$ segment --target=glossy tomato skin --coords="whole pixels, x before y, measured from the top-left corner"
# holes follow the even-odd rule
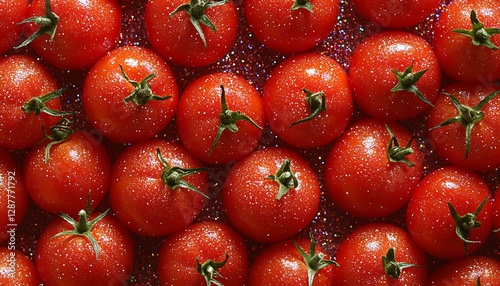
[[[197,267],[196,258],[202,264],[208,260],[216,262],[223,262],[226,254],[229,255],[226,264],[216,271],[221,275],[213,277],[224,285],[231,286],[240,286],[245,285],[247,278],[249,265],[248,264],[247,249],[244,241],[240,234],[227,225],[218,222],[210,221],[205,221],[192,224],[185,229],[175,233],[165,239],[162,245],[159,255],[158,267],[159,279],[161,285],[177,286],[186,285],[200,286],[207,285],[203,276],[197,272]]]
[[[327,193],[333,200],[337,204],[352,215],[371,218],[378,217],[383,217],[393,213],[402,208],[407,204],[413,191],[422,178],[424,170],[424,154],[419,150],[417,142],[412,141],[411,146],[413,153],[405,157],[415,166],[411,167],[403,162],[390,162],[387,156],[387,151],[390,135],[385,126],[387,123],[401,147],[405,147],[411,139],[412,135],[405,127],[395,122],[379,120],[372,118],[367,118],[354,123],[333,145],[327,156],[325,166],[325,184]]]
[[[16,45],[22,33],[22,27],[17,24],[26,18],[28,9],[28,1],[20,1],[0,0],[0,11],[2,16],[0,19],[0,54],[3,54]]]
[[[260,242],[268,243],[275,242],[292,237],[311,222],[318,210],[320,199],[320,190],[318,178],[305,159],[293,151],[282,147],[273,147],[256,151],[238,162],[229,172],[223,188],[222,199],[223,206],[233,226],[250,239]],[[270,175],[275,175],[287,158],[290,162],[291,169],[298,181],[297,187],[291,189],[278,200],[277,196],[279,189],[279,183],[266,177]]]
[[[0,59],[0,147],[19,150],[28,148],[34,145],[44,138],[42,127],[43,125],[47,129],[57,123],[59,119],[55,117],[42,112],[38,116],[34,113],[25,114],[21,109],[24,103],[35,97],[41,96],[55,91],[58,89],[56,80],[45,66],[40,62],[30,56],[22,55],[11,55]],[[57,98],[46,103],[48,108],[56,110],[61,110],[61,101]]]
[[[110,190],[109,194],[111,206],[116,216],[130,231],[145,236],[158,236],[167,235],[185,228],[192,223],[203,207],[206,199],[200,194],[183,187],[173,190],[162,179],[162,173],[164,167],[157,156],[157,148],[160,148],[161,155],[171,167],[194,168],[199,168],[203,166],[195,157],[179,144],[157,139],[152,139],[134,144],[123,151],[113,165]],[[201,172],[184,177],[184,180],[205,194],[208,190],[208,178],[206,172]]]
[[[85,236],[67,235],[54,236],[63,231],[71,230],[72,226],[66,221],[58,217],[48,224],[41,234],[36,244],[35,257],[35,265],[45,285],[91,285],[95,286],[102,285],[125,285],[131,273],[134,259],[134,247],[132,239],[126,229],[115,219],[110,216],[105,216],[102,220],[98,221],[90,231],[98,246],[98,260],[89,239]],[[93,219],[96,215],[91,215],[89,219]]]
[[[171,17],[170,15],[178,6],[190,2],[185,0],[177,0],[173,1],[165,0],[148,0],[144,16],[145,16],[146,29],[149,40],[154,49],[163,57],[177,64],[190,67],[200,67],[209,65],[214,63],[228,53],[233,46],[235,42],[238,29],[238,16],[235,4],[231,1],[222,5],[208,8],[205,10],[205,14],[212,22],[216,29],[216,33],[201,23],[201,28],[206,40],[206,47],[205,45],[191,22],[188,14],[183,11],[178,12]]]
[[[78,70],[88,68],[94,64],[117,44],[121,28],[121,9],[117,0],[97,0],[83,1],[61,0],[51,0],[50,2],[53,13],[59,16],[59,20],[54,38],[50,42],[50,35],[45,34],[34,40],[30,45],[41,58],[50,64],[61,70]],[[45,16],[45,0],[35,0],[29,5],[28,17],[39,16]],[[26,27],[26,36],[31,36],[40,26],[30,23]]]
[[[221,85],[224,86],[226,102],[229,110],[240,111],[261,127],[265,125],[265,114],[259,92],[243,78],[231,73],[212,73],[196,79],[187,86],[181,95],[176,116],[176,124],[180,139],[183,145],[200,160],[213,164],[222,164],[237,161],[250,153],[257,147],[262,131],[247,121],[241,120],[236,123],[238,131],[232,132],[226,128],[212,152],[210,151],[216,136],[220,122],[221,104]]]
[[[268,246],[257,256],[250,267],[248,281],[248,286],[273,285],[279,286],[292,285],[308,285],[308,274],[307,266],[303,258],[292,241],[286,240],[287,241],[278,242]],[[335,285],[334,274],[334,266],[330,265],[320,270],[315,274],[312,286],[331,286]],[[294,241],[308,254],[310,250],[310,241],[307,239],[296,239]],[[324,253],[324,260],[332,259],[321,246],[316,245],[316,253]]]
[[[409,67],[413,65],[412,72],[414,73],[428,69],[414,85],[427,100],[432,103],[438,95],[441,82],[441,70],[436,56],[430,44],[421,37],[417,35],[401,31],[387,31],[370,36],[362,41],[354,50],[349,68],[349,77],[354,99],[367,114],[374,117],[392,120],[402,120],[411,118],[427,110],[432,106],[419,98],[415,93],[404,90],[392,92],[391,90],[399,83],[394,70],[402,73]]]
[[[433,45],[443,71],[448,76],[456,81],[481,83],[498,81],[500,78],[500,50],[493,50],[487,47],[474,45],[469,37],[453,32],[454,29],[461,29],[470,30],[472,27],[470,16],[471,10],[475,10],[478,20],[483,24],[485,28],[499,28],[500,8],[498,1],[492,0],[481,1],[473,0],[458,0],[449,4],[439,18],[434,29]],[[491,40],[495,45],[500,46],[500,37],[497,35],[492,35]]]
[[[262,98],[268,124],[273,132],[277,134],[280,139],[293,146],[301,148],[312,148],[322,146],[336,139],[347,126],[352,115],[353,107],[353,101],[346,72],[337,62],[330,57],[312,53],[308,53],[291,57],[287,59],[274,69],[266,82]],[[326,110],[310,120],[289,126],[293,123],[310,116],[312,112],[310,106],[306,101],[306,95],[304,88],[313,93],[324,92]]]
[[[2,246],[0,249],[0,285],[12,285],[35,286],[39,286],[41,283],[41,281],[34,263],[30,258],[21,252],[17,250]]]
[[[429,278],[427,285],[430,286],[438,286],[473,285],[477,285],[478,278],[480,277],[480,285],[497,285],[500,280],[500,262],[494,258],[483,256],[475,256],[464,257],[449,261],[435,271]]]
[[[500,147],[500,136],[498,132],[500,129],[500,97],[495,97],[487,103],[481,110],[484,115],[483,119],[475,124],[471,132],[469,155],[466,158],[466,130],[464,126],[458,122],[450,124],[446,126],[430,130],[428,136],[432,143],[437,154],[442,158],[451,164],[476,171],[484,171],[493,170],[500,167],[500,154],[498,151]],[[471,107],[475,106],[485,97],[500,87],[496,86],[490,87],[484,85],[455,82],[445,87],[443,91],[452,95],[462,104]],[[430,129],[438,125],[447,119],[452,118],[460,114],[450,99],[445,94],[440,94],[436,101],[435,106],[429,113],[427,120],[427,127]]]
[[[45,152],[48,140],[33,147],[27,154],[23,164],[23,175],[27,183],[26,187],[30,196],[39,207],[48,212],[55,214],[62,212],[69,214],[78,213],[80,209],[85,209],[90,191],[92,207],[96,207],[103,199],[109,189],[111,168],[109,155],[103,145],[90,134],[85,131],[77,131],[62,142],[51,146],[48,163],[45,162]]]
[[[392,224],[375,222],[363,225],[357,228],[346,237],[340,244],[337,249],[336,256],[336,260],[339,264],[336,275],[337,279],[337,285],[347,286],[352,285],[425,285],[427,277],[427,259],[424,252],[417,246],[408,233],[401,228]],[[382,256],[385,256],[390,248],[395,248],[395,258],[397,262],[404,262],[417,265],[420,267],[410,267],[402,269],[398,279],[391,277],[385,273],[382,261]]]
[[[337,21],[339,0],[314,0],[308,1],[313,5],[312,12],[301,8],[296,10],[292,10],[293,1],[279,0],[266,1],[252,0],[244,0],[244,10],[245,18],[248,23],[253,34],[261,44],[272,50],[285,53],[297,53],[304,52],[314,47],[322,41],[329,35]]]
[[[175,113],[178,101],[178,89],[174,73],[167,63],[153,51],[146,48],[134,46],[125,46],[113,50],[94,65],[86,76],[83,88],[82,102],[86,117],[91,123],[93,127],[97,129],[105,136],[114,142],[127,143],[139,142],[151,138],[159,133],[169,124]],[[152,74],[157,75],[148,81],[152,94],[161,97],[172,96],[165,100],[150,100],[142,105],[137,105],[133,101],[124,102],[125,98],[134,92],[134,86],[126,80],[121,71],[120,64],[129,79],[139,83]]]
[[[445,259],[452,259],[465,256],[464,243],[456,233],[456,224],[450,212],[448,201],[452,204],[460,216],[469,213],[474,213],[481,203],[488,197],[487,201],[476,217],[476,221],[480,222],[481,226],[471,229],[468,239],[477,243],[468,243],[468,253],[471,254],[481,247],[489,236],[492,230],[493,214],[491,192],[484,180],[475,173],[453,166],[446,166],[432,172],[421,181],[413,193],[406,211],[406,223],[410,234],[418,245],[425,251],[436,258]]]

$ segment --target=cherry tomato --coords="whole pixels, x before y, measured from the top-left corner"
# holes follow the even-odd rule
[[[116,216],[130,231],[145,236],[160,236],[170,234],[185,228],[194,220],[204,206],[208,183],[208,178],[200,162],[181,145],[158,139],[152,139],[141,142],[132,145],[122,152],[113,166],[110,191],[110,202]]]
[[[26,18],[28,9],[29,1],[22,1],[0,0],[0,11],[2,16],[0,19],[0,55],[6,52],[14,46],[20,38],[22,33],[22,27],[17,24]]]
[[[177,107],[178,97],[178,90],[176,80],[173,71],[161,57],[149,49],[133,46],[116,48],[93,66],[87,75],[84,82],[82,100],[86,118],[91,122],[92,126],[100,131],[105,136],[115,142],[137,142],[151,138],[161,132],[168,124],[174,116]]]
[[[173,1],[165,0],[148,0],[144,16],[149,40],[154,49],[163,57],[175,63],[186,66],[195,67],[207,66],[215,62],[227,54],[234,44],[238,29],[238,16],[235,4],[230,0],[177,0]]]
[[[325,184],[327,192],[334,202],[354,216],[367,217],[383,217],[393,213],[405,206],[408,202],[413,191],[422,178],[424,169],[424,154],[419,150],[417,142],[413,141],[411,133],[404,127],[398,123],[368,118],[354,123],[335,143],[327,156],[325,166]]]
[[[414,191],[412,195],[406,211],[406,221],[409,233],[421,248],[434,257],[444,259],[452,259],[471,254],[481,247],[489,236],[492,230],[493,214],[491,192],[482,178],[473,172],[453,166],[446,166],[432,172],[422,180]]]
[[[41,285],[41,281],[37,271],[35,265],[31,259],[27,256],[14,248],[10,249],[7,247],[0,247],[0,285],[14,285],[33,286],[37,286]]]
[[[268,1],[250,0],[244,0],[244,15],[252,33],[264,46],[272,50],[287,53],[299,53],[313,48],[327,37],[333,29],[336,22],[339,11],[339,0],[307,0],[303,1],[297,0],[293,1],[279,0]]]
[[[240,286],[245,285],[248,273],[248,264],[247,249],[244,240],[238,233],[228,226],[219,222],[209,221],[194,223],[183,230],[171,235],[163,242],[159,255],[158,269],[159,273],[159,280],[162,285],[176,286],[177,285],[213,285]]]
[[[321,195],[318,178],[305,159],[293,151],[280,147],[272,147],[256,151],[242,159],[230,170],[223,188],[222,199],[223,206],[230,220],[236,229],[252,240],[268,243],[275,242],[292,237],[311,222],[318,209]]]
[[[238,160],[250,153],[257,147],[262,131],[262,127],[265,123],[265,115],[259,92],[243,78],[231,73],[212,73],[193,80],[185,89],[180,98],[176,118],[176,124],[180,139],[183,145],[200,160],[214,164],[222,164]]]
[[[490,257],[482,256],[470,256],[453,260],[446,263],[435,271],[429,278],[427,285],[430,286],[436,285],[443,286],[468,285],[496,285],[500,280],[500,261]]]
[[[353,109],[353,102],[346,71],[331,57],[310,53],[295,56],[287,59],[274,69],[266,82],[262,98],[267,120],[270,127],[282,140],[291,145],[301,148],[310,148],[322,146],[336,139],[347,126],[351,117]]]
[[[431,46],[422,37],[408,32],[396,31],[388,31],[376,34],[363,40],[355,49],[352,56],[349,69],[349,77],[354,99],[367,114],[374,117],[396,120],[408,119],[422,113],[431,107],[439,92],[441,81],[441,70],[436,56]]]

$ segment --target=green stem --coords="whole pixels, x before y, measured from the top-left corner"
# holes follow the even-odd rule
[[[122,75],[126,80],[128,82],[134,87],[134,89],[131,94],[124,98],[124,102],[127,103],[131,101],[135,103],[135,104],[139,106],[145,104],[151,100],[167,100],[173,96],[164,96],[164,97],[153,94],[149,81],[155,77],[156,77],[156,74],[152,73],[139,82],[134,81],[129,78],[126,73],[122,65],[120,63],[120,67]]]
[[[405,157],[413,153],[413,148],[412,150],[411,145],[413,138],[413,136],[405,147],[400,147],[397,139],[390,128],[386,123],[385,126],[390,136],[390,138],[387,149],[387,157],[390,162],[398,163],[400,162],[404,163],[410,167],[415,166]]]
[[[398,82],[391,90],[391,92],[406,91],[413,93],[420,99],[424,102],[431,106],[435,106],[417,89],[416,84],[420,79],[421,77],[428,69],[421,70],[417,72],[413,73],[413,63],[402,72],[400,72],[394,68],[393,72],[397,78]]]
[[[291,127],[294,125],[308,121],[314,118],[320,114],[322,112],[326,110],[326,96],[323,92],[319,92],[313,93],[307,89],[303,89],[303,91],[306,95],[305,99],[307,104],[309,107],[311,114],[308,116],[292,123],[288,126]]]
[[[28,18],[18,23],[20,25],[27,23],[33,23],[40,26],[38,30],[29,37],[19,45],[13,48],[17,49],[24,47],[28,45],[36,39],[45,34],[48,34],[50,37],[50,41],[53,41],[57,29],[57,25],[59,21],[59,16],[52,12],[50,0],[45,0],[45,16],[36,16]]]
[[[403,269],[410,267],[415,267],[420,268],[420,266],[415,264],[412,264],[404,262],[397,262],[395,256],[395,248],[391,247],[392,248],[389,248],[386,255],[382,257],[382,261],[385,273],[391,277],[398,280]]]
[[[470,16],[472,27],[470,30],[460,29],[451,30],[454,32],[468,37],[472,39],[472,44],[476,46],[483,46],[489,48],[493,50],[497,50],[500,48],[494,44],[491,40],[491,36],[495,35],[500,33],[500,28],[485,28],[484,26],[477,18],[476,12],[473,9],[470,13]]]
[[[218,286],[223,286],[223,284],[215,279],[216,276],[222,276],[216,271],[225,265],[228,260],[229,256],[226,252],[224,260],[220,262],[216,262],[210,259],[206,261],[202,264],[199,262],[198,258],[196,258],[197,266],[197,272],[201,274],[202,274],[205,279],[206,283],[207,286],[210,286],[211,284],[212,283]]]
[[[292,10],[304,9],[312,13],[313,11],[313,4],[308,0],[294,0],[294,2],[292,6]]]
[[[291,168],[291,164],[289,159],[285,159],[276,174],[269,175],[266,179],[270,179],[273,180],[279,184],[279,190],[276,197],[276,200],[279,200],[290,191],[290,189],[298,187],[298,181]]]

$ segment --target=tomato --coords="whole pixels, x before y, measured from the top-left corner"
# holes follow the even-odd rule
[[[500,147],[500,140],[498,132],[500,128],[500,98],[496,98],[500,90],[495,91],[491,89],[499,86],[489,86],[467,83],[455,82],[445,87],[442,94],[437,98],[435,107],[429,113],[426,126],[431,129],[428,135],[437,154],[451,164],[477,171],[493,170],[500,167],[500,155],[498,151]]]
[[[500,279],[500,261],[490,257],[482,256],[470,256],[453,260],[448,262],[436,270],[429,278],[427,285],[430,286],[435,285],[444,286],[467,285],[496,285]]]
[[[214,63],[228,53],[235,43],[238,27],[238,16],[235,4],[231,1],[225,0],[218,1],[206,0],[177,0],[173,1],[165,0],[148,0],[144,14],[147,34],[152,46],[161,56],[177,64],[192,67],[206,66]]]
[[[422,180],[414,191],[412,195],[406,211],[406,223],[410,234],[418,245],[425,251],[436,258],[447,259],[452,259],[471,254],[482,246],[491,233],[493,219],[492,196],[490,190],[482,178],[475,173],[453,166],[446,166],[432,172]]]
[[[495,233],[496,237],[500,239],[500,194],[498,191],[498,187],[495,193],[495,198],[493,202],[493,209],[494,215],[493,226],[493,230]]]
[[[500,23],[498,20],[500,16],[500,7],[497,0],[486,0],[482,1],[470,0],[460,0],[451,2],[438,19],[434,28],[433,45],[443,71],[448,76],[457,81],[481,83],[498,81],[500,78],[500,51],[497,46],[500,46],[500,36],[493,35],[499,33],[491,30],[500,28]]]
[[[80,209],[85,208],[88,192],[91,191],[92,207],[96,207],[103,199],[108,190],[111,170],[110,159],[103,145],[89,133],[84,131],[78,131],[69,135],[63,141],[52,144],[47,140],[33,147],[27,154],[23,164],[23,175],[26,181],[26,187],[30,196],[37,205],[44,210],[51,213],[77,213]]]
[[[14,285],[35,286],[39,286],[41,282],[33,261],[27,256],[14,248],[10,249],[7,247],[0,247],[0,285]]]
[[[270,1],[244,0],[244,14],[251,31],[258,41],[268,48],[279,52],[290,53],[299,53],[313,48],[327,37],[333,29],[339,13],[339,0],[314,0],[296,1],[276,0]]]
[[[417,246],[408,233],[399,227],[388,223],[368,223],[357,228],[346,237],[338,246],[336,254],[336,260],[339,264],[336,275],[337,279],[337,285],[416,285],[425,285],[428,271],[427,266],[427,259],[423,251]]]
[[[22,27],[16,24],[27,18],[26,17],[28,9],[28,1],[22,1],[0,0],[0,13],[2,16],[0,19],[0,53],[2,54],[6,52],[14,46],[20,38],[22,33]]]
[[[407,204],[413,191],[423,176],[424,166],[424,154],[419,150],[417,142],[413,141],[411,133],[403,126],[395,122],[385,121],[372,118],[367,118],[354,123],[333,145],[327,156],[325,166],[325,184],[327,193],[333,200],[337,204],[352,215],[356,216],[373,218],[386,216],[395,212]]]
[[[351,2],[357,12],[364,18],[382,27],[389,28],[404,28],[416,25],[422,22],[436,10],[441,2],[440,0],[426,0],[422,1],[416,0],[407,1],[397,0],[380,0],[367,2],[362,0],[352,0]]]
[[[311,222],[318,209],[321,195],[318,178],[305,159],[296,153],[283,147],[272,147],[259,150],[240,160],[229,172],[222,191],[222,203],[232,225],[247,237],[255,241],[268,243],[275,242],[292,237]]]
[[[173,286],[180,285],[211,285],[240,286],[246,283],[248,271],[248,264],[247,249],[244,240],[238,233],[228,226],[219,222],[209,221],[195,223],[185,229],[175,233],[166,238],[163,243],[159,255],[158,268],[160,284]]]
[[[47,68],[40,62],[30,56],[20,55],[12,55],[0,59],[0,147],[19,150],[28,148],[34,145],[44,138],[42,130],[42,126],[49,127],[56,124],[59,119],[49,113],[57,112],[61,110],[61,102],[59,98],[51,98],[50,94],[57,94],[57,82]],[[22,107],[29,103],[31,106],[23,111]],[[40,104],[37,107],[34,103]],[[38,108],[43,106],[42,110]]]
[[[367,114],[374,117],[396,120],[408,119],[422,113],[430,108],[438,95],[441,83],[441,70],[436,56],[431,46],[422,37],[408,32],[396,31],[388,31],[376,34],[363,40],[355,49],[352,55],[349,70],[349,77],[354,99]]]
[[[98,129],[103,135],[115,142],[137,142],[151,138],[161,132],[169,123],[174,116],[177,107],[178,97],[178,90],[175,76],[172,70],[161,57],[149,49],[133,46],[128,46],[115,49],[96,63],[86,76],[83,88],[82,100],[84,112],[94,128]]]
[[[23,23],[27,24],[25,33],[28,38],[16,48],[18,48],[29,44],[43,60],[61,70],[78,70],[90,67],[108,52],[117,45],[121,28],[121,9],[117,0],[92,0],[84,1],[62,0],[33,0],[29,6],[28,17]],[[40,25],[38,21],[45,24]]]
[[[322,146],[336,139],[347,126],[351,117],[353,109],[353,102],[346,72],[337,62],[330,57],[312,53],[308,53],[291,57],[285,60],[274,69],[266,82],[262,98],[268,124],[273,132],[275,132],[280,139],[289,144],[301,148],[310,148]]]
[[[222,164],[238,160],[250,153],[258,146],[262,127],[265,123],[265,115],[259,92],[243,78],[231,73],[212,73],[196,79],[189,83],[181,95],[176,116],[176,124],[180,139],[183,145],[200,160],[213,164]]]
[[[208,183],[208,178],[200,162],[181,145],[163,140],[157,139],[153,139],[140,142],[132,145],[122,152],[119,157],[113,165],[110,189],[109,193],[111,206],[116,216],[130,231],[145,236],[160,236],[169,234],[187,227],[196,217],[204,206]]]

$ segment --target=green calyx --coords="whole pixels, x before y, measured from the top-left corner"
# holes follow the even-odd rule
[[[308,0],[294,0],[294,2],[292,6],[292,10],[304,9],[312,13],[313,11],[313,4]]]
[[[169,96],[161,97],[163,96],[154,95],[151,89],[149,82],[152,79],[157,76],[154,73],[149,75],[139,82],[134,81],[129,78],[125,72],[122,65],[120,65],[121,72],[126,81],[130,83],[134,88],[131,94],[124,98],[124,102],[127,103],[131,101],[140,106],[145,104],[151,100],[167,100],[173,96]]]
[[[394,68],[393,72],[397,78],[398,82],[390,91],[392,92],[403,91],[407,91],[415,94],[420,99],[427,104],[431,106],[435,106],[417,89],[416,84],[421,77],[428,69],[421,70],[417,72],[413,73],[413,64],[412,64],[402,72],[400,72]]]
[[[273,180],[279,184],[279,190],[276,197],[276,200],[279,200],[290,191],[290,189],[298,187],[298,181],[291,168],[291,164],[289,159],[285,159],[276,174],[271,174],[265,178]]]
[[[404,148],[400,146],[397,139],[390,128],[386,123],[385,126],[390,136],[389,142],[387,148],[387,157],[390,162],[398,163],[400,162],[404,163],[410,167],[415,165],[407,159],[406,156],[413,153],[413,148],[412,150],[411,145],[413,138],[413,136]]]
[[[22,111],[27,114],[34,113],[38,115],[43,112],[52,116],[62,116],[71,115],[75,112],[67,112],[54,110],[47,107],[46,103],[55,98],[62,96],[66,88],[61,88],[61,89],[54,91],[44,95],[32,98],[26,102],[21,106]]]
[[[53,41],[59,20],[59,16],[52,12],[50,2],[50,0],[45,0],[45,16],[36,16],[28,18],[18,23],[18,25],[29,23],[33,23],[40,26],[38,30],[29,37],[19,45],[15,47],[16,49],[24,47],[28,45],[36,39],[45,34],[48,34],[50,37],[50,41]]]
[[[208,199],[210,198],[197,188],[184,180],[184,177],[197,173],[201,172],[206,171],[206,168],[196,168],[188,169],[182,168],[177,166],[171,167],[166,160],[162,156],[159,148],[157,148],[157,157],[164,167],[164,169],[161,174],[162,181],[170,188],[175,191],[179,188],[185,188],[189,190],[193,191],[199,194]]]
[[[500,28],[485,28],[484,26],[477,18],[476,12],[473,9],[470,14],[471,23],[472,23],[472,30],[459,29],[451,30],[454,32],[468,37],[472,39],[473,45],[478,46],[483,46],[489,48],[493,50],[497,50],[500,48],[494,44],[491,40],[491,36],[500,33]]]
[[[320,252],[316,254],[316,241],[311,230],[309,234],[310,238],[310,249],[308,254],[294,241],[292,241],[295,246],[303,258],[308,270],[308,286],[312,286],[313,284],[315,274],[320,270],[330,265],[339,266],[338,263],[332,260],[324,259],[325,254]]]
[[[393,247],[389,248],[385,256],[382,256],[382,261],[385,273],[391,277],[398,280],[403,269],[410,267],[415,267],[420,268],[421,266],[404,262],[397,262],[395,256],[395,249],[396,248]]]
[[[326,110],[326,96],[323,92],[319,92],[313,93],[307,89],[303,89],[303,91],[306,95],[305,99],[308,106],[309,106],[311,114],[308,116],[304,118],[294,122],[289,125],[290,128],[294,125],[311,120],[317,116],[322,112]]]
[[[471,230],[481,226],[481,222],[477,221],[477,216],[489,199],[488,195],[477,208],[473,213],[467,213],[464,215],[459,215],[453,205],[448,201],[448,206],[452,217],[456,224],[456,233],[458,237],[462,240],[464,244],[464,248],[466,256],[468,256],[468,243],[478,243],[481,241],[472,241],[468,239]]]
[[[464,126],[466,131],[465,136],[465,143],[466,151],[465,158],[468,158],[470,147],[470,142],[471,138],[472,130],[476,123],[480,122],[484,118],[484,113],[480,111],[488,102],[500,94],[500,89],[488,95],[484,98],[476,105],[474,107],[470,107],[463,105],[452,95],[448,93],[443,93],[448,96],[457,109],[459,114],[456,117],[450,118],[444,121],[435,127],[431,128],[431,130],[435,129],[457,122]]]
[[[209,8],[218,6],[223,5],[229,2],[229,0],[214,1],[208,0],[190,0],[189,3],[182,4],[176,8],[173,12],[170,13],[170,18],[174,17],[175,14],[181,11],[185,12],[189,15],[191,23],[195,28],[201,39],[205,47],[207,46],[206,39],[202,29],[201,24],[211,29],[216,34],[216,28],[212,21],[205,15],[205,10]]]
[[[44,126],[42,126],[42,131],[45,137],[43,140],[47,139],[51,141],[49,142],[45,148],[45,164],[49,163],[50,150],[53,145],[61,143],[67,139],[71,135],[75,133],[74,122],[66,118],[62,118],[56,125],[50,127],[50,134],[46,133]]]
[[[221,276],[217,271],[217,270],[225,265],[228,260],[229,256],[226,252],[224,260],[220,262],[216,262],[210,259],[206,261],[202,264],[199,262],[198,258],[196,258],[197,266],[197,272],[203,275],[207,284],[205,285],[210,286],[212,283],[218,286],[223,286],[223,284],[215,279],[215,276]]]

